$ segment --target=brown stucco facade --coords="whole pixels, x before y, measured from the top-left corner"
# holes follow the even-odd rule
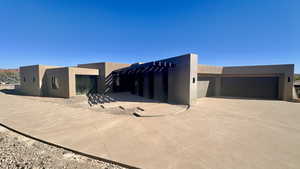
[[[76,96],[80,87],[85,84],[84,80],[87,79],[86,83],[96,84],[92,91],[104,94],[112,92],[121,92],[128,91],[135,94],[162,102],[166,102],[174,104],[193,104],[197,98],[204,97],[212,97],[227,96],[269,99],[290,100],[293,98],[293,83],[294,65],[290,64],[282,65],[246,66],[238,66],[230,67],[198,65],[198,56],[194,54],[183,55],[151,62],[131,64],[104,62],[83,64],[78,64],[77,67],[64,67],[36,65],[30,66],[20,67],[21,85],[20,90],[25,94],[39,96],[61,97],[66,98]]]
[[[42,92],[41,87],[42,89],[42,84],[45,73],[47,69],[58,68],[58,66],[54,66],[36,65],[31,65],[33,66],[28,66],[20,67],[20,89],[24,94],[36,96],[42,96]]]
[[[68,98],[76,96],[75,86],[75,75],[93,75],[97,76],[99,73],[97,69],[92,69],[72,67],[45,66],[41,65],[34,65],[32,66],[20,67],[20,77],[21,79],[20,90],[23,94],[37,96],[42,96],[57,97]],[[54,88],[52,84],[54,78],[57,87]]]
[[[132,64],[117,63],[107,62],[100,62],[98,63],[79,64],[78,63],[78,67],[83,68],[97,69],[99,70],[98,87],[97,89],[99,93],[101,93],[110,92],[112,87],[111,78],[111,73],[115,70],[117,70],[123,68],[128,67]]]

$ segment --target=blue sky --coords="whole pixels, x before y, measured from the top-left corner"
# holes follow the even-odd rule
[[[99,62],[104,61],[132,63],[137,62],[144,62],[189,53],[199,53],[199,63],[214,65],[246,65],[295,63],[296,71],[300,73],[300,14],[299,10],[300,2],[295,0],[179,0],[38,0],[0,0],[0,68],[14,68],[23,65],[39,64],[54,65],[75,65],[79,63]]]

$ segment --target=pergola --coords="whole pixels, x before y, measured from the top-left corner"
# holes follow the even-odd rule
[[[133,64],[132,66],[125,68],[116,70],[111,73],[114,75],[132,75],[136,74],[153,73],[167,71],[168,69],[176,67],[175,66],[175,64],[171,62],[165,61],[154,61],[156,62],[152,62],[141,64]]]

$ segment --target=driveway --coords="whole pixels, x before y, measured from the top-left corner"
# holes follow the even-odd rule
[[[94,111],[80,107],[72,107],[52,102],[44,102],[43,98],[37,99],[27,99],[31,97],[8,95],[0,93],[0,122],[17,130],[38,138],[76,150],[111,160],[142,168],[156,169],[161,168],[191,168],[199,169],[203,168],[224,169],[242,168],[247,169],[272,169],[276,168],[293,169],[300,168],[300,104],[281,101],[251,100],[236,99],[206,98],[198,99],[198,103],[187,111],[178,114],[159,117],[137,117],[126,114],[114,114]]]

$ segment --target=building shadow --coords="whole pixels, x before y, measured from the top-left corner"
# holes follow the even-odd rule
[[[5,93],[3,94],[14,95],[19,95],[24,96],[24,94],[21,94],[23,93],[16,89],[1,89],[0,92]]]
[[[91,91],[86,95],[88,99],[88,103],[90,106],[94,106],[95,105],[116,102],[134,102],[153,103],[164,103],[161,101],[152,99],[148,99],[144,97],[132,94],[129,92],[115,92],[104,94],[102,94]]]
[[[278,99],[259,98],[255,98],[243,97],[227,96],[211,96],[207,98],[225,99],[229,99],[242,100],[255,100],[270,101],[282,101]]]

